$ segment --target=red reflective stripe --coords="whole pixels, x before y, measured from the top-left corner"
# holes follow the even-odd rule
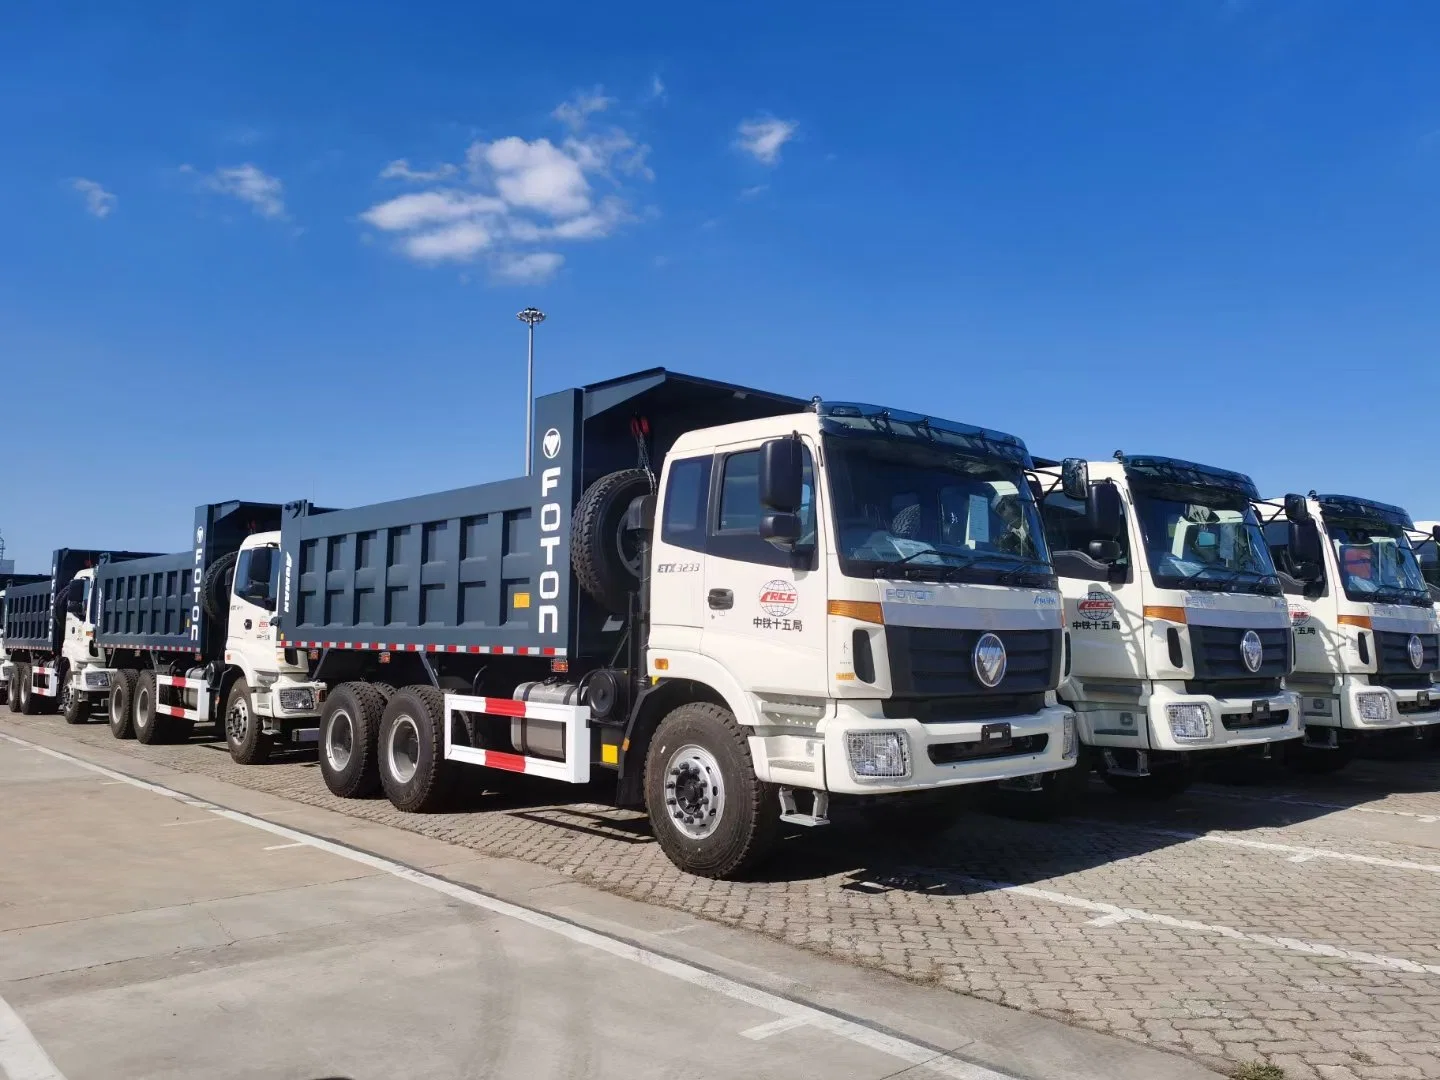
[[[514,717],[526,717],[526,702],[510,699],[484,698],[484,710],[487,714]]]
[[[485,765],[491,767],[508,771],[525,773],[525,757],[516,754],[486,750],[485,755]]]

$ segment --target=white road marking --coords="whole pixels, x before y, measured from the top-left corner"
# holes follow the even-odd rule
[[[262,849],[268,851],[280,850],[308,846],[302,842],[287,843],[267,846]]]
[[[1012,1080],[1003,1073],[947,1055],[952,1053],[925,1045],[845,1017],[748,985],[541,912],[532,910],[380,857],[214,804],[204,804],[210,813],[375,869],[465,903],[526,924],[740,1002],[807,1025],[954,1080]],[[191,796],[147,781],[132,778],[77,757],[0,732],[1,739],[168,798],[198,804]]]
[[[209,818],[185,820],[161,824],[159,827],[175,827],[202,824],[208,824],[213,823],[217,819],[213,818]],[[194,802],[188,802],[187,805],[196,806]]]
[[[1282,795],[1263,796],[1242,794],[1235,792],[1196,788],[1191,788],[1189,794],[1209,798],[1229,799],[1239,801],[1263,802],[1304,807],[1403,817],[1427,824],[1440,823],[1440,815],[1387,809],[1376,807],[1330,803]]]
[[[1202,833],[1089,819],[1072,819],[1071,824],[1096,826],[1135,831],[1189,841],[1199,841],[1287,855],[1292,862],[1304,862],[1315,859],[1327,859],[1387,868],[1440,874],[1440,864],[1434,864],[1350,853],[1311,847],[1250,839],[1223,833]]]
[[[1440,975],[1440,965],[1419,963],[1415,961],[1294,938],[1242,931],[1232,927],[1154,913],[1035,887],[957,875],[955,880],[986,890],[1013,894],[1050,903],[1116,917],[1110,924],[1131,920],[1261,945],[1270,948],[1327,957],[1409,973]]]
[[[1128,921],[1131,917],[1128,913],[1120,912],[1102,915],[1088,921],[1087,925],[1094,927],[1104,927],[1114,925]]]
[[[803,1018],[795,1017],[786,1017],[744,1030],[740,1032],[742,1037],[758,1041],[789,1030],[806,1025],[807,1021]]]
[[[11,1080],[66,1080],[38,1042],[20,1017],[4,1000],[0,997],[0,1071]]]

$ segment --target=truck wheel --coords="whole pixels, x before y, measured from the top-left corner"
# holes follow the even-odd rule
[[[415,812],[430,812],[443,806],[454,784],[455,774],[454,763],[443,759],[444,701],[440,691],[428,685],[412,685],[396,692],[385,707],[378,737],[378,771],[385,794],[397,809]]]
[[[265,764],[269,759],[273,744],[273,737],[263,732],[261,718],[254,713],[248,684],[244,678],[238,678],[232,686],[226,701],[224,723],[227,745],[232,758],[237,763],[249,765]]]
[[[20,694],[21,686],[26,682],[27,677],[25,665],[16,662],[12,667],[11,680],[7,689],[7,708],[12,713],[18,714],[22,712]]]
[[[133,715],[135,736],[141,744],[152,745],[173,741],[173,727],[168,716],[157,712],[158,686],[154,670],[146,670],[139,674],[134,690],[134,702]]]
[[[201,582],[201,600],[205,614],[218,623],[224,624],[228,616],[229,602],[235,565],[238,558],[238,552],[231,552],[222,556],[206,569]]]
[[[358,798],[372,796],[380,790],[380,779],[376,761],[377,734],[389,696],[365,682],[345,682],[328,694],[321,716],[319,764],[322,776],[331,793],[342,798]]]
[[[627,613],[630,594],[638,589],[642,568],[638,548],[623,527],[626,510],[635,498],[650,492],[649,476],[643,469],[615,471],[602,477],[587,488],[576,506],[572,520],[571,559],[576,578],[587,593],[611,613]]]
[[[16,673],[20,677],[19,696],[19,712],[25,715],[37,715],[42,711],[40,703],[33,691],[32,681],[33,677],[31,666],[27,664],[22,666]]]
[[[678,868],[699,876],[726,879],[744,874],[765,857],[778,835],[779,807],[775,787],[756,778],[745,732],[727,708],[710,702],[692,702],[674,709],[660,722],[647,752],[645,770],[645,800],[656,838],[664,852]]]
[[[108,702],[108,711],[109,725],[112,735],[117,739],[128,739],[134,736],[133,713],[134,694],[139,673],[131,668],[116,671]]]
[[[88,722],[91,710],[90,700],[85,693],[76,691],[72,686],[67,672],[66,677],[59,690],[59,707],[67,724],[76,725]]]

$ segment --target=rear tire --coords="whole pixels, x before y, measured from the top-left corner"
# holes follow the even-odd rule
[[[224,722],[226,742],[232,759],[240,764],[253,765],[265,764],[269,760],[273,746],[273,736],[264,733],[261,718],[254,713],[250,691],[245,678],[238,678],[232,686],[226,701]]]
[[[171,718],[158,712],[158,684],[154,670],[146,670],[139,674],[134,691],[134,733],[139,742],[146,745],[155,745],[173,741],[173,726],[170,722]]]
[[[27,664],[21,667],[17,674],[20,679],[19,692],[19,712],[24,715],[38,715],[41,711],[40,705],[33,691],[31,666]]]
[[[109,727],[113,736],[117,739],[126,739],[134,737],[133,711],[134,707],[134,695],[139,673],[132,669],[121,669],[116,672],[108,702]]]
[[[449,797],[456,779],[455,763],[444,760],[444,701],[440,691],[428,685],[412,685],[396,692],[385,706],[378,736],[377,754],[379,775],[385,794],[397,809],[412,812],[430,812],[441,808]]]
[[[22,712],[20,696],[20,689],[27,676],[24,664],[16,663],[12,667],[11,679],[7,689],[7,707],[10,713],[18,714]]]
[[[321,774],[331,793],[342,798],[360,798],[372,796],[380,791],[381,785],[377,762],[377,741],[380,724],[393,689],[388,694],[365,682],[346,682],[335,688],[327,697],[320,720],[319,763]]]
[[[674,709],[659,723],[647,752],[644,784],[645,800],[655,836],[665,854],[681,870],[703,877],[727,879],[742,875],[760,863],[769,852],[779,833],[779,803],[776,787],[757,779],[745,732],[728,709],[710,702],[692,702]]]
[[[632,546],[623,529],[624,516],[635,497],[650,493],[650,478],[644,470],[629,469],[607,474],[589,486],[577,504],[572,517],[571,560],[576,577],[585,592],[610,612],[623,615],[628,611],[630,593],[638,591],[641,571],[638,549]]]

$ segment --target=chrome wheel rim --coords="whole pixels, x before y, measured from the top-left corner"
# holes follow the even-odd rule
[[[327,760],[332,769],[337,772],[343,771],[351,761],[354,747],[354,726],[351,717],[343,710],[336,710],[332,714],[327,728],[325,750]]]
[[[118,729],[123,724],[123,711],[120,707],[121,701],[118,690],[112,690],[109,701],[109,716],[111,726]]]
[[[226,736],[234,744],[243,744],[247,734],[250,722],[248,704],[243,695],[236,699],[226,715]]]
[[[139,729],[148,726],[145,719],[147,712],[147,707],[149,694],[148,689],[141,687],[137,693],[136,699],[135,724]]]
[[[387,755],[389,772],[394,779],[402,784],[408,783],[418,773],[418,761],[420,740],[417,724],[411,716],[401,714],[395,721],[391,727],[390,737],[387,743]]]
[[[710,751],[697,745],[688,744],[679,748],[671,756],[665,768],[665,785],[666,813],[677,830],[691,839],[705,839],[714,833],[724,815],[725,791],[719,763]]]

